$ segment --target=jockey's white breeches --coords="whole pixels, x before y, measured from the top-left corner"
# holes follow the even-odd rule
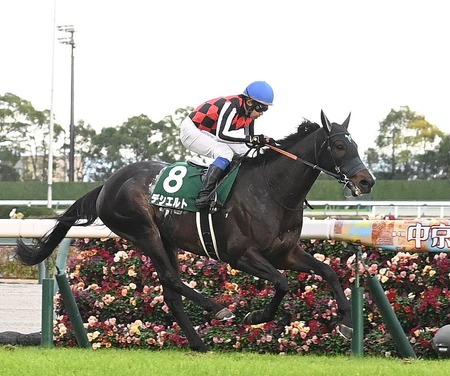
[[[220,139],[215,135],[206,131],[199,130],[188,116],[183,121],[180,127],[180,139],[183,145],[188,149],[200,155],[215,159],[219,157],[225,158],[230,162],[235,154],[242,155],[246,153],[249,148],[243,143],[234,143],[225,141]]]

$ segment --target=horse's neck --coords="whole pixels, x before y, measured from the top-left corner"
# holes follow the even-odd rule
[[[314,169],[301,161],[302,159],[315,165],[315,144],[314,135],[309,135],[305,140],[300,146],[290,152],[300,158],[295,160],[286,156],[282,155],[272,161],[266,169],[267,174],[266,178],[274,193],[288,206],[299,205],[303,203],[308,193],[317,179],[319,174],[319,170]]]

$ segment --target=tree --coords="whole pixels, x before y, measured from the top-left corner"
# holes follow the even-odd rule
[[[2,146],[0,156],[2,164],[15,168],[18,162],[21,161],[22,175],[23,179],[43,180],[47,178],[47,161],[48,139],[50,119],[50,114],[49,110],[40,111],[35,109],[30,102],[10,93],[0,96],[0,145]],[[56,124],[54,126],[54,140],[56,141],[62,132],[62,128]]]
[[[102,128],[101,133],[92,136],[92,147],[90,153],[90,160],[86,163],[87,167],[87,175],[89,180],[98,181],[106,180],[118,169],[124,166],[126,162],[122,159],[121,150],[122,144],[120,134],[118,129],[113,127]]]
[[[422,115],[418,115],[407,106],[403,106],[397,111],[392,109],[385,119],[380,124],[379,133],[375,142],[378,148],[376,149],[369,149],[366,153],[366,159],[370,163],[372,168],[379,178],[390,179],[402,179],[422,177],[426,171],[430,170],[430,165],[425,165],[432,162],[433,157],[430,148],[434,148],[438,143],[443,135],[439,128],[429,123]]]
[[[175,111],[175,119],[171,116],[167,116],[162,120],[163,124],[162,131],[162,139],[158,146],[158,157],[162,160],[169,162],[184,160],[194,157],[195,154],[187,150],[181,143],[179,139],[179,126],[184,119],[185,119],[194,108],[189,107],[185,108],[180,108]]]
[[[435,153],[436,157],[434,161],[434,165],[436,169],[435,174],[432,176],[436,178],[449,179],[450,177],[450,135],[447,134],[443,136],[440,143],[435,149]]]
[[[145,160],[157,159],[167,162],[173,162],[177,160],[181,160],[193,156],[184,147],[179,140],[179,125],[193,109],[189,107],[185,109],[180,108],[175,111],[175,120],[172,115],[168,115],[158,122],[154,122],[145,115],[136,116],[131,118],[120,127],[119,131],[123,141],[123,146],[126,150],[127,159],[127,163]]]
[[[24,112],[24,108],[29,107],[29,102],[27,102],[15,95],[10,93],[7,93],[0,97],[0,143],[1,147],[0,152],[0,159],[3,165],[15,166],[20,159],[24,149],[20,146],[20,140],[24,139],[27,133],[26,128]]]
[[[127,163],[136,162],[142,160],[147,160],[156,158],[158,153],[158,148],[157,144],[163,139],[162,132],[164,125],[163,121],[158,122],[154,122],[145,115],[141,115],[130,118],[119,129],[119,134],[121,138],[122,147],[124,150],[123,154],[126,159]]]
[[[88,172],[93,166],[95,164],[95,160],[92,155],[93,145],[92,139],[95,139],[96,132],[89,124],[85,125],[84,121],[80,120],[77,125],[75,129],[75,143],[76,147],[75,170],[75,175],[76,181],[83,181]],[[69,144],[65,144],[66,150],[69,150],[70,146]]]
[[[0,165],[0,181],[19,181],[20,177],[18,173],[13,167],[6,165]]]
[[[89,179],[98,180],[103,180],[109,177],[113,172],[127,164],[144,160],[160,160],[171,163],[177,160],[184,160],[194,155],[186,150],[179,140],[179,124],[193,109],[189,108],[175,110],[175,117],[168,115],[156,123],[143,114],[130,118],[119,127],[102,129],[100,134],[93,136],[91,142],[91,150],[85,162]]]

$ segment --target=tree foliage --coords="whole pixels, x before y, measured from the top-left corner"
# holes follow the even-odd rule
[[[175,119],[170,114],[156,123],[143,114],[130,118],[119,127],[103,128],[100,133],[92,136],[91,142],[92,146],[91,153],[86,155],[85,162],[88,167],[88,179],[97,181],[107,179],[116,170],[130,163],[146,160],[161,160],[167,162],[173,162],[179,160],[183,160],[192,156],[179,141],[179,125],[192,109],[188,108],[178,109],[175,113]]]
[[[102,181],[108,178],[118,169],[132,162],[155,159],[170,162],[189,159],[196,156],[184,148],[179,139],[179,126],[192,110],[191,106],[177,109],[174,114],[168,115],[156,122],[144,114],[133,116],[120,125],[103,128],[96,132],[94,125],[85,124],[83,120],[78,121],[75,130],[75,181]],[[385,119],[381,122],[375,148],[368,149],[365,154],[367,165],[379,179],[405,179],[446,178],[450,177],[450,135],[446,135],[420,115],[405,106],[397,110],[391,110]],[[0,96],[0,180],[47,180],[50,120],[50,110],[36,110],[30,102],[10,93]],[[69,135],[59,124],[54,124],[54,135],[53,140],[54,160],[53,171],[63,168],[68,171]]]
[[[375,142],[377,148],[369,148],[365,154],[368,165],[378,178],[389,179],[426,179],[432,177],[446,177],[443,170],[443,163],[437,159],[446,156],[439,152],[444,135],[438,127],[429,123],[424,116],[416,113],[407,106],[403,106],[398,110],[392,109],[384,120],[380,122],[379,132]]]
[[[22,175],[18,173],[14,174],[2,175],[3,178],[12,179],[18,179],[21,175],[25,180],[38,179],[46,180],[47,176],[48,160],[48,150],[50,114],[49,110],[40,111],[35,109],[31,103],[11,93],[7,93],[0,97],[0,164],[17,170],[19,167],[22,171]],[[54,124],[54,142],[58,142],[61,137],[63,129],[58,124]]]
[[[102,129],[97,133],[93,127],[80,119],[75,128],[75,181],[101,181],[110,177],[114,171],[132,162],[154,159],[170,162],[193,157],[179,142],[179,125],[193,108],[177,109],[174,116],[168,115],[156,123],[143,114],[130,118],[120,126],[108,127]],[[10,93],[5,93],[0,99],[0,180],[47,180],[50,121],[50,110],[40,111],[35,109],[30,102]],[[64,169],[68,171],[68,157],[70,153],[69,136],[60,125],[54,124],[53,150],[57,157],[64,161]],[[55,161],[53,168],[58,168]]]

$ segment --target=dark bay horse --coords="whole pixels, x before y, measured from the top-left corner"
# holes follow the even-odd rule
[[[374,183],[374,179],[359,157],[357,147],[348,131],[349,116],[342,125],[330,122],[322,111],[321,116],[322,126],[308,121],[302,122],[297,132],[279,141],[278,150],[268,149],[256,156],[243,158],[229,198],[224,204],[222,209],[211,215],[216,231],[216,243],[221,261],[228,263],[234,268],[271,282],[276,289],[272,300],[262,309],[251,312],[245,318],[246,324],[257,324],[273,320],[279,305],[289,288],[287,278],[278,270],[290,270],[309,273],[313,270],[330,284],[342,318],[338,328],[343,335],[351,337],[352,327],[351,310],[336,274],[331,267],[317,260],[302,249],[299,244],[303,221],[303,207],[307,195],[321,171],[334,177],[349,188],[354,196],[369,193]],[[229,309],[208,298],[183,283],[179,276],[178,249],[182,249],[198,255],[206,255],[196,228],[196,213],[153,206],[149,202],[149,186],[168,164],[160,161],[147,161],[131,164],[117,171],[101,186],[94,189],[79,199],[63,214],[57,217],[56,226],[35,244],[29,247],[19,240],[17,247],[17,256],[25,264],[34,265],[49,257],[73,225],[90,225],[98,218],[116,234],[131,241],[145,254],[151,258],[163,288],[165,302],[186,336],[192,349],[199,351],[208,350],[183,309],[182,295],[213,314],[216,319],[230,320],[234,315]]]

